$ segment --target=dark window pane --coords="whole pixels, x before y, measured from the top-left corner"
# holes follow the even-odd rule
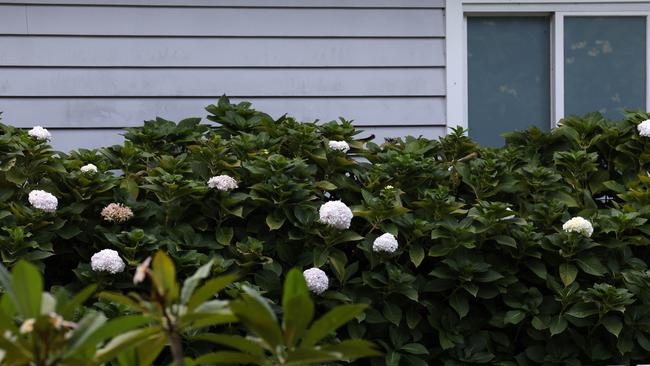
[[[620,119],[623,108],[636,109],[645,109],[646,99],[646,28],[645,17],[565,17],[564,28],[564,67],[565,115],[582,114],[593,111],[599,111],[609,118]]]
[[[534,125],[544,130],[548,130],[550,123],[550,25],[548,17],[469,17],[468,22],[468,116],[469,135],[485,146],[503,146],[504,140],[499,134],[524,129]]]

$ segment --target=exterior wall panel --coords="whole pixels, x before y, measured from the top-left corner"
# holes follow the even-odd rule
[[[287,113],[305,121],[328,121],[342,116],[372,131],[380,141],[384,137],[411,134],[434,137],[444,133],[446,121],[445,99],[444,0],[167,0],[0,0],[0,100],[3,122],[23,127],[39,124],[54,129],[54,145],[63,150],[75,147],[94,147],[118,140],[121,128],[138,125],[157,116],[173,120],[191,116],[205,116],[203,108],[225,93],[235,101],[251,100],[254,107],[276,116]]]

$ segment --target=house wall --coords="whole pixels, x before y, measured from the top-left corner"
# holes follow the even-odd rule
[[[40,124],[53,131],[55,147],[63,150],[75,147],[94,147],[119,142],[121,128],[140,125],[142,121],[156,116],[176,120],[184,117],[205,115],[203,108],[225,93],[236,101],[250,100],[254,107],[276,116],[288,113],[302,120],[331,120],[343,115],[379,138],[411,134],[435,137],[445,133],[445,47],[444,0],[74,0],[0,0],[0,111],[4,111],[2,122],[24,127]]]

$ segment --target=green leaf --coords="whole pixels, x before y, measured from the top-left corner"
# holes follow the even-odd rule
[[[216,239],[219,244],[226,246],[230,244],[234,235],[233,228],[231,227],[226,227],[220,226],[216,231]]]
[[[310,297],[308,288],[301,270],[295,268],[290,270],[285,281],[282,301],[283,313],[283,325],[285,344],[292,348],[302,336],[313,319],[314,313],[314,304]]]
[[[425,253],[423,248],[419,245],[412,245],[409,249],[409,256],[411,261],[417,269],[422,262],[425,256]]]
[[[512,310],[507,312],[504,319],[505,323],[516,324],[520,323],[520,322],[525,318],[526,314],[524,311],[520,310]]]
[[[568,324],[567,322],[562,315],[558,315],[552,319],[549,325],[549,329],[551,336],[558,334],[561,334],[567,328]]]
[[[576,261],[579,267],[585,272],[591,275],[596,276],[601,276],[607,273],[607,268],[594,256],[589,256],[591,257],[586,257],[578,259]]]
[[[540,261],[532,261],[527,263],[527,267],[537,276],[542,279],[545,280],[547,279],[547,270],[545,265],[544,262]]]
[[[281,211],[277,210],[268,214],[266,217],[266,223],[270,231],[276,230],[281,228],[286,220],[286,218],[282,213]]]
[[[200,365],[207,364],[211,365],[218,364],[245,364],[266,365],[266,361],[265,358],[244,353],[239,352],[221,351],[219,352],[209,353],[199,357],[194,361],[196,365]]]
[[[337,186],[334,184],[328,181],[319,181],[314,184],[314,185],[318,188],[322,190],[329,191],[337,189]]]
[[[157,289],[157,292],[165,298],[169,302],[175,300],[179,294],[178,284],[176,281],[176,270],[174,264],[169,256],[162,251],[158,251],[154,257],[152,267],[152,279]]]
[[[386,366],[399,366],[400,362],[400,358],[401,358],[399,353],[392,351],[387,354],[385,358],[386,364]]]
[[[269,305],[266,299],[262,298],[258,293],[246,286],[243,287],[245,292],[240,299],[230,303],[230,308],[244,326],[261,338],[266,344],[269,350],[276,350],[283,342],[282,333],[276,317]]]
[[[623,327],[621,320],[614,316],[606,316],[600,321],[607,330],[609,332],[615,336],[618,337]]]
[[[96,290],[98,286],[97,284],[92,284],[87,286],[70,300],[60,305],[60,306],[57,310],[58,313],[66,319],[68,318],[72,318],[77,307],[81,306]]]
[[[381,352],[377,351],[376,345],[369,341],[358,339],[349,339],[336,344],[322,347],[320,349],[326,352],[340,354],[342,359],[349,361],[353,361],[359,358],[375,356],[381,356]]]
[[[429,353],[426,347],[419,343],[408,343],[401,347],[400,351],[401,350],[411,354],[420,355],[428,355]]]
[[[494,237],[494,240],[498,243],[502,245],[514,248],[518,248],[516,242],[512,237],[503,235],[498,235]]]
[[[562,281],[565,286],[568,286],[575,281],[578,272],[576,267],[572,264],[568,263],[564,263],[559,266],[559,275]]]
[[[181,296],[180,300],[182,304],[187,304],[191,296],[198,285],[200,281],[209,276],[213,264],[213,260],[209,260],[206,264],[202,266],[191,276],[186,279],[183,284],[181,291]]]
[[[383,310],[383,314],[386,319],[397,326],[399,326],[402,316],[402,311],[400,307],[395,304],[390,302],[386,302],[384,305]]]
[[[134,330],[119,335],[114,338],[95,353],[94,361],[98,364],[103,364],[108,362],[117,356],[118,354],[126,349],[132,348],[150,342],[153,337],[157,338],[163,330],[158,326],[153,326]]]
[[[214,278],[209,280],[196,290],[191,296],[187,303],[188,309],[191,312],[203,303],[208,300],[215,296],[215,294],[222,290],[227,286],[238,279],[240,277],[235,274],[229,274]]]
[[[133,299],[127,296],[119,293],[104,291],[97,295],[101,299],[112,301],[116,303],[124,305],[134,310],[141,311],[147,311],[147,309]]]
[[[16,309],[25,319],[39,317],[41,310],[41,306],[43,286],[43,280],[39,271],[35,266],[28,262],[20,260],[14,267],[12,271],[12,290],[15,295]]]
[[[106,323],[106,318],[102,313],[94,312],[89,312],[78,322],[78,326],[74,331],[68,341],[68,351],[64,358],[74,353],[79,350],[83,350],[83,346],[102,325]]]
[[[349,321],[353,319],[364,311],[367,305],[363,304],[348,304],[335,307],[319,319],[314,322],[307,332],[300,345],[302,347],[310,347],[315,345],[319,341]]]
[[[264,356],[264,350],[255,342],[249,339],[240,336],[234,335],[210,334],[202,334],[192,338],[192,340],[205,341],[222,345],[250,354],[257,356]]]
[[[455,291],[450,297],[449,302],[450,306],[455,310],[461,319],[467,315],[469,311],[469,306],[467,297],[459,291]]]
[[[119,187],[125,189],[133,200],[137,200],[137,198],[139,194],[139,188],[137,183],[133,178],[129,177],[127,178],[122,180]]]

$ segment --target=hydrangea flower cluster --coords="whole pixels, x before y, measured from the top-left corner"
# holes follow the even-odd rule
[[[350,149],[349,144],[345,141],[329,141],[328,146],[331,150],[340,151],[344,153],[347,153]]]
[[[130,208],[123,205],[119,203],[111,203],[101,210],[101,215],[106,221],[113,222],[122,223],[128,220],[133,217],[133,212]]]
[[[587,220],[582,217],[578,216],[572,218],[563,224],[562,228],[566,232],[575,232],[587,237],[591,236],[593,232],[593,227],[591,223]]]
[[[40,126],[35,126],[30,130],[28,131],[28,135],[33,138],[37,140],[43,141],[47,141],[51,139],[51,135],[49,131],[46,129]]]
[[[329,280],[325,272],[318,268],[311,268],[304,271],[303,274],[309,290],[318,295],[322,294],[324,292],[328,289],[329,285]]]
[[[50,193],[42,190],[32,190],[28,196],[28,200],[32,206],[45,212],[55,212],[58,206],[58,201],[56,197]]]
[[[94,254],[91,258],[91,267],[93,271],[98,272],[107,272],[113,274],[115,274],[123,271],[125,267],[125,263],[124,262],[119,255],[117,251],[110,249],[104,249]]]
[[[393,253],[398,249],[398,243],[394,235],[389,233],[385,233],[374,240],[372,248],[374,252],[378,252]]]
[[[98,169],[97,168],[94,164],[88,164],[81,167],[80,170],[83,173],[88,173],[92,174],[97,173]]]
[[[637,125],[637,129],[639,133],[640,136],[646,137],[650,137],[650,119],[648,119],[641,122],[641,123]]]
[[[353,217],[353,213],[347,205],[338,199],[337,201],[330,201],[323,204],[319,210],[320,221],[323,223],[340,230],[347,229],[349,228]]]
[[[238,188],[237,181],[233,178],[227,175],[218,175],[220,176],[215,176],[209,179],[207,183],[210,188],[215,188],[221,191],[227,191],[232,190]]]

